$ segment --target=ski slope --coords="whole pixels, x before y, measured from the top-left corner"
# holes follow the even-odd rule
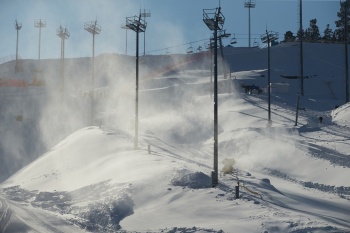
[[[219,78],[219,170],[224,166],[222,162],[226,157],[235,161],[233,174],[220,175],[218,187],[212,189],[210,175],[213,163],[213,106],[210,94],[210,72],[202,68],[207,62],[193,64],[165,76],[143,77],[140,84],[140,129],[139,148],[134,150],[134,96],[134,74],[121,70],[116,77],[114,70],[106,69],[104,76],[97,76],[99,89],[95,112],[96,126],[87,126],[89,110],[89,99],[84,96],[84,88],[67,91],[64,100],[50,92],[54,86],[36,87],[37,92],[29,92],[25,89],[6,89],[7,95],[2,98],[1,107],[7,110],[1,119],[8,124],[1,126],[2,132],[14,130],[12,140],[17,143],[7,145],[13,152],[19,142],[24,151],[15,153],[20,157],[25,157],[25,152],[33,158],[40,150],[45,152],[0,183],[0,232],[205,232],[350,232],[350,188],[348,180],[350,169],[349,104],[342,105],[340,87],[335,94],[326,84],[332,76],[332,86],[341,87],[343,70],[331,68],[341,63],[341,57],[337,56],[338,46],[306,44],[306,49],[317,54],[306,58],[306,63],[312,65],[307,72],[313,75],[306,80],[306,95],[301,100],[303,110],[299,111],[298,123],[295,127],[295,108],[298,80],[286,80],[281,75],[297,75],[297,64],[281,62],[295,54],[298,48],[292,44],[273,47],[276,58],[272,64],[274,83],[288,83],[290,91],[272,90],[271,109],[272,128],[267,127],[267,94],[246,94],[241,84],[253,84],[265,88],[267,70],[263,65],[266,49],[226,50],[226,57],[232,69],[231,79]],[[144,66],[150,70],[167,63],[163,57],[155,56],[145,60]],[[119,67],[125,66],[123,56],[116,58],[99,56],[100,67],[105,61],[107,68],[117,58]],[[23,122],[14,121],[15,112],[11,113],[8,103],[12,103],[23,112]],[[237,182],[241,185],[239,199],[234,195]],[[72,80],[66,82],[76,83],[85,75],[78,75]],[[235,53],[239,53],[241,62],[247,60],[245,64],[237,62]],[[329,60],[329,68],[320,66],[320,59],[322,64]],[[21,133],[29,136],[14,140]],[[26,93],[26,98],[19,98],[20,93]],[[84,64],[83,59],[71,62]],[[22,103],[24,99],[28,100],[32,105]],[[41,143],[41,148],[29,147]],[[25,70],[20,75],[27,78]],[[318,120],[319,116],[323,117],[322,124]],[[261,55],[259,61],[251,62]],[[54,61],[50,61],[56,70]]]

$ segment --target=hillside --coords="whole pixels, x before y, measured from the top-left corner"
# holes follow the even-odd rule
[[[134,123],[134,66],[132,57],[121,55],[101,55],[96,58],[95,122],[96,126],[87,127],[90,103],[87,94],[89,83],[89,59],[85,58],[67,60],[67,87],[64,98],[57,92],[59,80],[59,60],[44,60],[40,73],[47,85],[34,87],[1,87],[2,136],[1,157],[5,171],[1,174],[4,180],[0,185],[0,232],[222,232],[350,232],[350,188],[347,178],[350,174],[349,104],[343,105],[343,78],[341,45],[305,44],[305,95],[301,100],[303,110],[299,112],[298,123],[295,127],[295,103],[300,81],[281,77],[298,75],[297,47],[293,43],[272,47],[272,83],[282,83],[288,87],[275,86],[272,90],[272,127],[267,128],[267,94],[247,94],[241,84],[254,85],[266,90],[267,76],[266,49],[226,48],[224,54],[231,69],[231,79],[225,79],[221,72],[219,79],[219,163],[221,169],[225,158],[234,159],[234,173],[220,176],[220,185],[212,189],[210,176],[213,162],[213,106],[210,94],[210,63],[204,55],[145,56],[140,69],[145,71],[140,83],[140,141],[138,150],[133,149]],[[14,74],[14,62],[0,65],[0,76],[32,81],[31,71],[27,69],[33,61],[23,61],[23,70]],[[239,198],[234,195],[237,182],[241,184]],[[318,119],[323,116],[322,124]]]

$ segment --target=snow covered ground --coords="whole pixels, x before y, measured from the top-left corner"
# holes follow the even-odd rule
[[[1,103],[2,114],[1,135],[6,141],[0,155],[4,157],[10,152],[20,158],[11,158],[14,163],[23,159],[29,163],[21,169],[0,184],[0,232],[167,232],[171,233],[238,232],[350,232],[350,187],[348,179],[350,175],[350,104],[343,105],[343,75],[340,45],[306,44],[306,68],[305,94],[302,98],[297,127],[295,125],[295,105],[299,80],[287,79],[281,76],[298,75],[296,55],[299,48],[291,43],[272,48],[272,82],[288,84],[289,90],[273,88],[271,111],[272,127],[267,127],[267,94],[246,94],[241,84],[257,85],[264,89],[267,82],[266,49],[230,49],[224,52],[232,71],[232,80],[219,76],[219,170],[223,167],[222,161],[226,158],[235,160],[233,174],[219,175],[219,185],[212,189],[210,176],[213,165],[213,106],[210,94],[210,72],[199,68],[197,63],[191,66],[185,57],[181,71],[168,73],[160,64],[166,63],[164,57],[151,56],[144,64],[150,75],[157,67],[159,76],[142,78],[140,85],[140,130],[139,149],[134,150],[134,73],[130,71],[110,72],[113,56],[100,57],[100,65],[103,69],[103,61],[110,61],[103,76],[97,76],[98,84],[95,113],[96,126],[87,126],[89,111],[89,99],[84,96],[84,87],[71,86],[64,100],[51,93],[54,81],[49,81],[47,86],[10,89],[1,87],[2,98]],[[71,83],[77,83],[87,75],[76,64],[68,73],[79,70],[78,74]],[[0,74],[11,75],[8,63],[0,66]],[[239,198],[234,194],[238,181],[240,185]],[[87,60],[82,59],[73,63],[86,66]],[[16,121],[14,117],[23,114],[23,121]],[[28,78],[23,70],[18,76],[23,79]],[[39,151],[46,151],[35,160]],[[323,122],[319,123],[319,116],[323,116]],[[117,61],[124,62],[121,56]]]

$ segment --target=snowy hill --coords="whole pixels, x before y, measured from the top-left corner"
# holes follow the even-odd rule
[[[59,82],[59,60],[46,60],[40,74],[45,78],[46,86],[21,88],[1,87],[2,137],[1,157],[3,161],[17,163],[6,175],[25,166],[0,184],[0,232],[250,232],[350,232],[350,188],[348,179],[350,172],[349,104],[343,105],[341,45],[306,44],[305,75],[310,77],[305,81],[306,87],[298,122],[295,127],[295,106],[298,81],[281,77],[298,75],[297,45],[285,44],[272,48],[272,82],[288,84],[288,89],[272,89],[272,127],[267,129],[267,94],[246,94],[241,84],[255,85],[265,89],[267,78],[265,49],[227,48],[225,55],[232,72],[232,80],[219,76],[219,161],[221,170],[225,158],[234,159],[234,173],[220,176],[220,185],[212,189],[210,176],[213,162],[213,112],[210,94],[210,70],[205,69],[210,62],[202,55],[196,57],[184,55],[143,57],[142,67],[147,75],[142,76],[140,91],[140,139],[138,151],[133,148],[134,85],[133,58],[121,55],[102,55],[97,58],[95,116],[97,126],[87,127],[90,105],[85,93],[89,86],[89,58],[67,60],[67,88],[63,101],[57,89]],[[14,73],[13,64],[5,63],[0,66],[0,75],[14,75],[23,80],[31,80],[28,69]],[[240,185],[239,199],[234,193],[238,181]],[[9,151],[19,159],[7,157]],[[319,116],[323,117],[322,124],[318,120]]]

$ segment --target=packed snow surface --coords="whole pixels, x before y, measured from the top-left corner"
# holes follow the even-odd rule
[[[305,93],[301,98],[298,119],[296,123],[296,101],[300,80],[291,78],[298,74],[297,62],[290,60],[299,49],[293,44],[285,44],[272,48],[273,62],[271,108],[272,127],[267,127],[268,111],[266,87],[267,77],[265,49],[226,49],[225,56],[232,71],[226,78],[221,71],[218,82],[219,94],[219,170],[225,171],[224,166],[233,163],[233,173],[220,172],[219,184],[212,188],[211,175],[213,168],[213,104],[207,58],[203,55],[194,58],[159,56],[143,57],[141,68],[148,72],[140,81],[139,136],[137,148],[134,147],[134,73],[123,67],[131,66],[132,59],[127,56],[101,56],[97,58],[97,80],[95,93],[94,126],[89,126],[90,107],[88,85],[74,89],[73,83],[79,83],[82,67],[88,66],[89,59],[67,61],[68,71],[67,89],[63,98],[57,89],[50,77],[59,66],[60,62],[48,61],[51,71],[41,72],[48,79],[45,86],[30,86],[21,88],[0,87],[2,98],[0,107],[3,111],[1,129],[3,139],[1,152],[2,160],[16,163],[17,173],[11,170],[0,186],[0,232],[167,232],[171,233],[246,232],[350,232],[350,135],[350,104],[343,104],[341,59],[339,45],[307,44],[305,50],[309,52],[304,61],[308,64]],[[30,67],[32,61],[23,61],[23,71],[12,74],[23,80],[30,79],[25,67]],[[12,76],[10,63],[0,65],[0,75]],[[262,89],[263,93],[248,90],[242,87],[254,85]],[[12,158],[5,157],[9,153],[16,156]],[[235,194],[239,186],[239,197]]]

